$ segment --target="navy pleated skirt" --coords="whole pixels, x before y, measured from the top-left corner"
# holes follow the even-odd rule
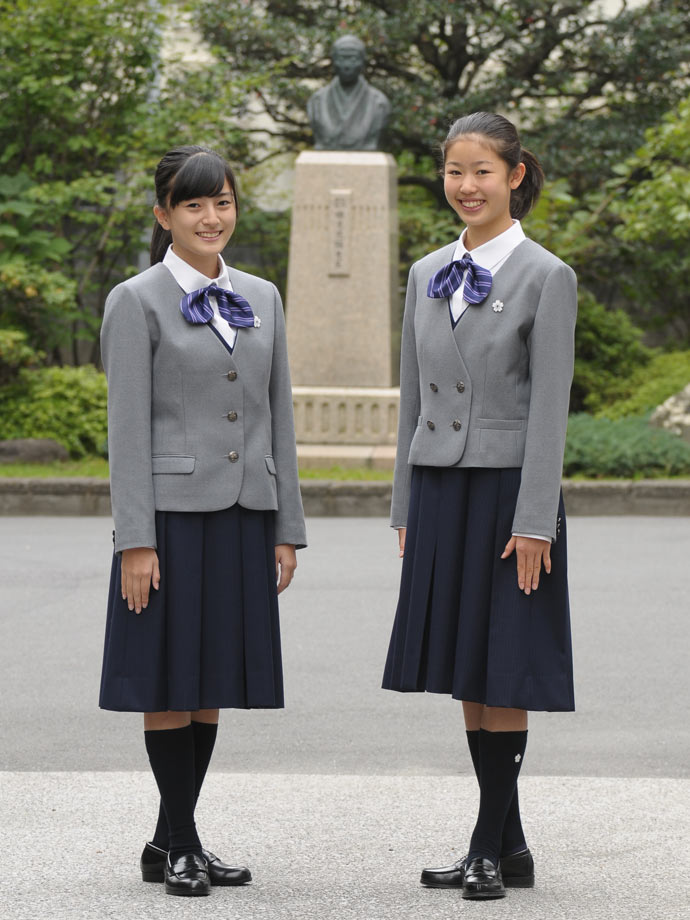
[[[499,559],[510,536],[521,478],[521,469],[494,469],[415,467],[412,474],[411,495],[399,599],[383,680],[384,689],[451,694],[454,699],[529,710],[570,711],[574,709],[572,655],[567,570],[567,543],[565,513],[561,496],[558,513],[558,537],[551,549],[552,574],[541,572],[539,588],[528,596],[518,589],[515,552],[506,560]]]
[[[113,555],[99,706],[107,710],[150,712],[227,708],[279,708],[284,705],[282,666],[274,548],[274,512],[248,510],[238,505],[216,512],[156,512],[157,549],[161,573],[160,590],[151,590],[149,606],[138,615],[121,599],[121,555]]]

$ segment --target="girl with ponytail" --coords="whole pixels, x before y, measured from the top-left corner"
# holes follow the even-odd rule
[[[101,337],[103,359],[108,381],[108,431],[114,542],[100,698],[104,710],[144,712],[144,741],[160,795],[158,821],[139,861],[143,881],[163,883],[168,895],[207,896],[212,886],[240,886],[252,880],[249,868],[224,863],[202,845],[195,823],[195,808],[214,747],[220,708],[282,708],[283,684],[277,595],[290,584],[296,565],[296,549],[305,545],[305,526],[299,488],[283,308],[276,288],[268,282],[225,265],[221,255],[234,231],[238,213],[237,187],[231,167],[217,153],[199,146],[183,146],[168,152],[157,166],[151,268],[117,286],[107,299]]]
[[[575,273],[561,260],[526,237],[519,222],[538,200],[544,176],[537,158],[522,147],[515,126],[501,115],[479,112],[460,118],[452,125],[442,146],[445,197],[465,225],[459,239],[419,260],[410,269],[402,336],[400,413],[391,523],[398,531],[402,568],[400,593],[382,685],[391,690],[445,693],[462,702],[467,740],[480,791],[478,814],[465,856],[449,866],[423,870],[421,880],[425,886],[459,888],[467,899],[502,898],[506,887],[532,887],[535,866],[522,829],[517,783],[527,743],[527,711],[573,711],[574,705],[566,549],[566,527],[561,490],[561,474],[572,373],[577,299]]]

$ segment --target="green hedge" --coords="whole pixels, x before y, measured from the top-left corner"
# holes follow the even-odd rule
[[[634,374],[623,382],[625,396],[599,409],[597,416],[616,419],[628,416],[639,416],[650,412],[669,397],[682,390],[690,381],[690,350],[657,354],[646,367],[637,369]]]
[[[596,418],[583,413],[570,415],[564,461],[564,473],[566,477],[578,476],[596,478],[618,477],[629,478],[660,477],[678,475],[690,475],[690,445],[671,433],[649,427],[646,417],[616,419]]]
[[[77,367],[49,367],[32,370],[23,368],[15,382],[0,388],[0,439],[27,438],[52,438],[64,445],[75,458],[88,455],[107,456],[107,391],[105,375],[92,366]]]

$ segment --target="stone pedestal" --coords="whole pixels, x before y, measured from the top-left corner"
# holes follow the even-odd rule
[[[367,387],[392,386],[391,322],[398,295],[397,200],[396,167],[393,156],[379,152],[306,151],[299,155],[296,166],[287,293],[287,331],[293,384],[302,386]]]
[[[291,234],[286,311],[299,463],[308,466],[352,465],[391,466],[394,460],[399,392],[391,386],[397,359],[391,352],[391,324],[398,307],[397,174],[393,156],[379,152],[306,151],[297,158]]]

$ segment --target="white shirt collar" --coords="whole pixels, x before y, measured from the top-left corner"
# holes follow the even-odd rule
[[[167,267],[182,290],[188,294],[213,283],[226,290],[232,290],[232,286],[229,278],[228,269],[221,255],[218,255],[220,270],[217,278],[211,279],[199,272],[175,253],[170,244],[163,259],[163,264]]]
[[[512,226],[497,236],[472,250],[469,254],[474,261],[482,267],[491,271],[511,253],[526,237],[519,220],[514,220]],[[468,252],[465,246],[464,241],[467,228],[464,229],[458,240],[453,257],[453,261],[462,259]]]

